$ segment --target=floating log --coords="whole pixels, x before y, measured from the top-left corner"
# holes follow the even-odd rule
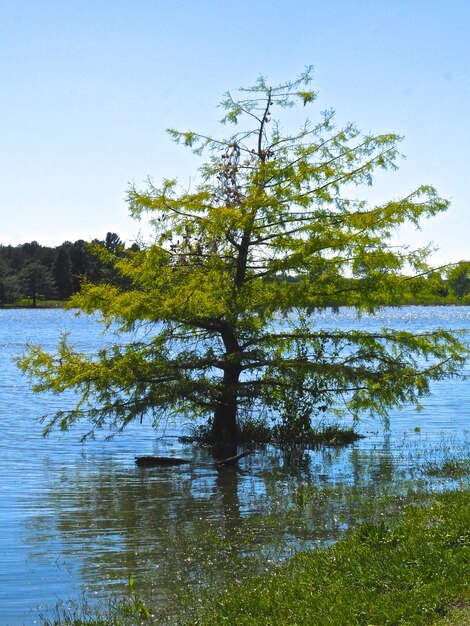
[[[167,457],[148,455],[146,456],[139,456],[135,457],[136,464],[140,467],[165,467],[177,465],[188,464],[191,462],[190,460],[176,457]]]
[[[253,453],[252,451],[248,451],[241,453],[223,460],[221,460],[215,463],[215,467],[218,468],[233,466],[233,465],[237,464],[240,459],[244,457]]]
[[[149,455],[139,456],[135,457],[136,464],[140,467],[167,467],[192,463],[189,459],[174,457],[168,457]],[[217,468],[227,467],[236,465],[240,459],[253,453],[252,451],[247,451],[225,459],[216,462],[214,465]]]

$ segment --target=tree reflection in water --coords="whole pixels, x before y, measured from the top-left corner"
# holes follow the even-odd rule
[[[91,592],[106,595],[110,591],[125,592],[129,575],[135,580],[135,591],[151,594],[155,600],[164,601],[179,591],[198,585],[226,585],[266,567],[267,563],[283,558],[301,548],[329,543],[364,520],[384,513],[384,497],[405,495],[413,477],[408,466],[398,463],[386,435],[378,446],[366,448],[359,443],[346,448],[323,448],[313,451],[291,449],[283,452],[269,447],[241,460],[239,468],[214,469],[211,455],[200,449],[191,451],[194,457],[190,466],[142,469],[110,459],[87,457],[71,471],[60,466],[49,468],[50,482],[45,501],[35,503],[38,514],[30,523],[29,541],[36,554],[50,552],[52,540],[60,540],[62,562],[78,571],[85,588]],[[425,478],[418,474],[413,487],[425,486]],[[394,497],[393,506],[400,506],[401,499]]]

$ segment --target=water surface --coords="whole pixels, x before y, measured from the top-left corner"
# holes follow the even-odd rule
[[[73,404],[73,393],[60,396],[33,394],[12,361],[31,342],[53,349],[61,332],[67,331],[79,349],[92,351],[114,337],[102,335],[100,325],[93,319],[60,310],[0,310],[0,426],[2,438],[0,545],[0,623],[5,626],[38,623],[37,606],[47,611],[58,598],[79,597],[83,591],[93,598],[126,591],[128,576],[133,576],[136,591],[150,591],[164,603],[174,590],[199,584],[222,583],[256,570],[305,546],[320,545],[333,541],[365,518],[364,503],[372,496],[377,503],[386,494],[401,494],[421,486],[437,490],[446,486],[439,480],[432,482],[423,475],[423,464],[450,454],[469,455],[468,429],[470,413],[468,383],[457,379],[436,383],[420,414],[412,406],[392,414],[390,432],[369,420],[359,426],[367,438],[341,450],[330,448],[291,455],[269,448],[241,461],[241,472],[232,469],[216,472],[207,453],[177,441],[187,424],[169,424],[158,437],[148,423],[131,425],[124,434],[107,442],[104,435],[84,444],[78,442],[87,425],[42,439],[40,417]],[[419,332],[437,327],[470,329],[470,307],[410,307],[386,309],[379,317],[357,319],[352,310],[344,309],[337,316],[326,312],[315,316],[314,322],[323,328],[394,327]],[[185,456],[192,459],[190,466],[145,470],[135,467],[135,454],[159,454]]]

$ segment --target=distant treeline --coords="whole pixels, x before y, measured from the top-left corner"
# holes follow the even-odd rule
[[[15,246],[7,245],[0,245],[0,307],[7,305],[25,305],[36,306],[39,301],[54,300],[64,301],[79,290],[82,280],[94,282],[115,282],[119,280],[110,264],[102,261],[92,250],[94,245],[99,244],[114,253],[126,253],[126,248],[117,233],[108,232],[104,240],[65,242],[56,247],[43,246],[35,241]],[[135,243],[129,250],[139,249]]]
[[[470,261],[461,261],[432,271],[428,271],[419,276],[402,276],[400,287],[395,295],[390,293],[384,294],[376,294],[377,304],[392,306],[415,305],[447,305],[451,304],[464,305],[470,305]],[[350,289],[354,290],[357,279],[351,278],[347,281]],[[290,277],[286,280],[297,281],[298,277]]]
[[[7,245],[0,245],[0,307],[10,306],[36,306],[39,301],[65,301],[80,289],[81,284],[84,280],[96,283],[110,283],[124,286],[123,279],[116,274],[111,264],[104,261],[93,250],[98,245],[117,255],[123,255],[139,250],[136,243],[127,249],[117,233],[108,232],[104,240],[65,242],[56,247],[43,246],[35,241],[15,246]],[[400,305],[413,304],[470,304],[470,262],[462,261],[439,271],[434,272],[407,280],[407,290],[394,300],[388,297],[384,304]],[[284,277],[279,276],[279,280],[296,281],[300,279],[294,276]],[[350,278],[352,288],[355,280]]]

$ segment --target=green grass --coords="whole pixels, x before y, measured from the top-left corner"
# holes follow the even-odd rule
[[[3,309],[14,309],[35,308],[39,309],[46,308],[66,308],[66,301],[60,300],[46,300],[38,299],[35,307],[33,307],[32,299],[22,299],[13,304],[8,304],[4,305]]]
[[[204,608],[194,620],[180,623],[220,626],[224,624],[251,625],[306,625],[339,626],[396,625],[400,624],[419,625],[439,623],[451,607],[470,599],[470,490],[437,496],[428,507],[414,506],[409,508],[402,523],[390,526],[385,523],[364,525],[350,537],[327,549],[300,553],[282,568],[233,588],[226,593],[212,598],[206,596]]]
[[[153,617],[140,598],[135,596],[127,599],[113,598],[107,603],[106,608],[95,606],[91,606],[84,597],[80,602],[73,601],[59,602],[54,610],[55,616],[47,619],[40,616],[43,626],[136,626],[142,624],[155,624]]]
[[[428,462],[425,466],[423,471],[427,476],[441,478],[459,479],[470,476],[470,459],[449,458],[441,463],[433,462]]]
[[[458,608],[452,609],[446,617],[440,621],[436,622],[435,626],[470,626],[470,606],[468,605]]]

